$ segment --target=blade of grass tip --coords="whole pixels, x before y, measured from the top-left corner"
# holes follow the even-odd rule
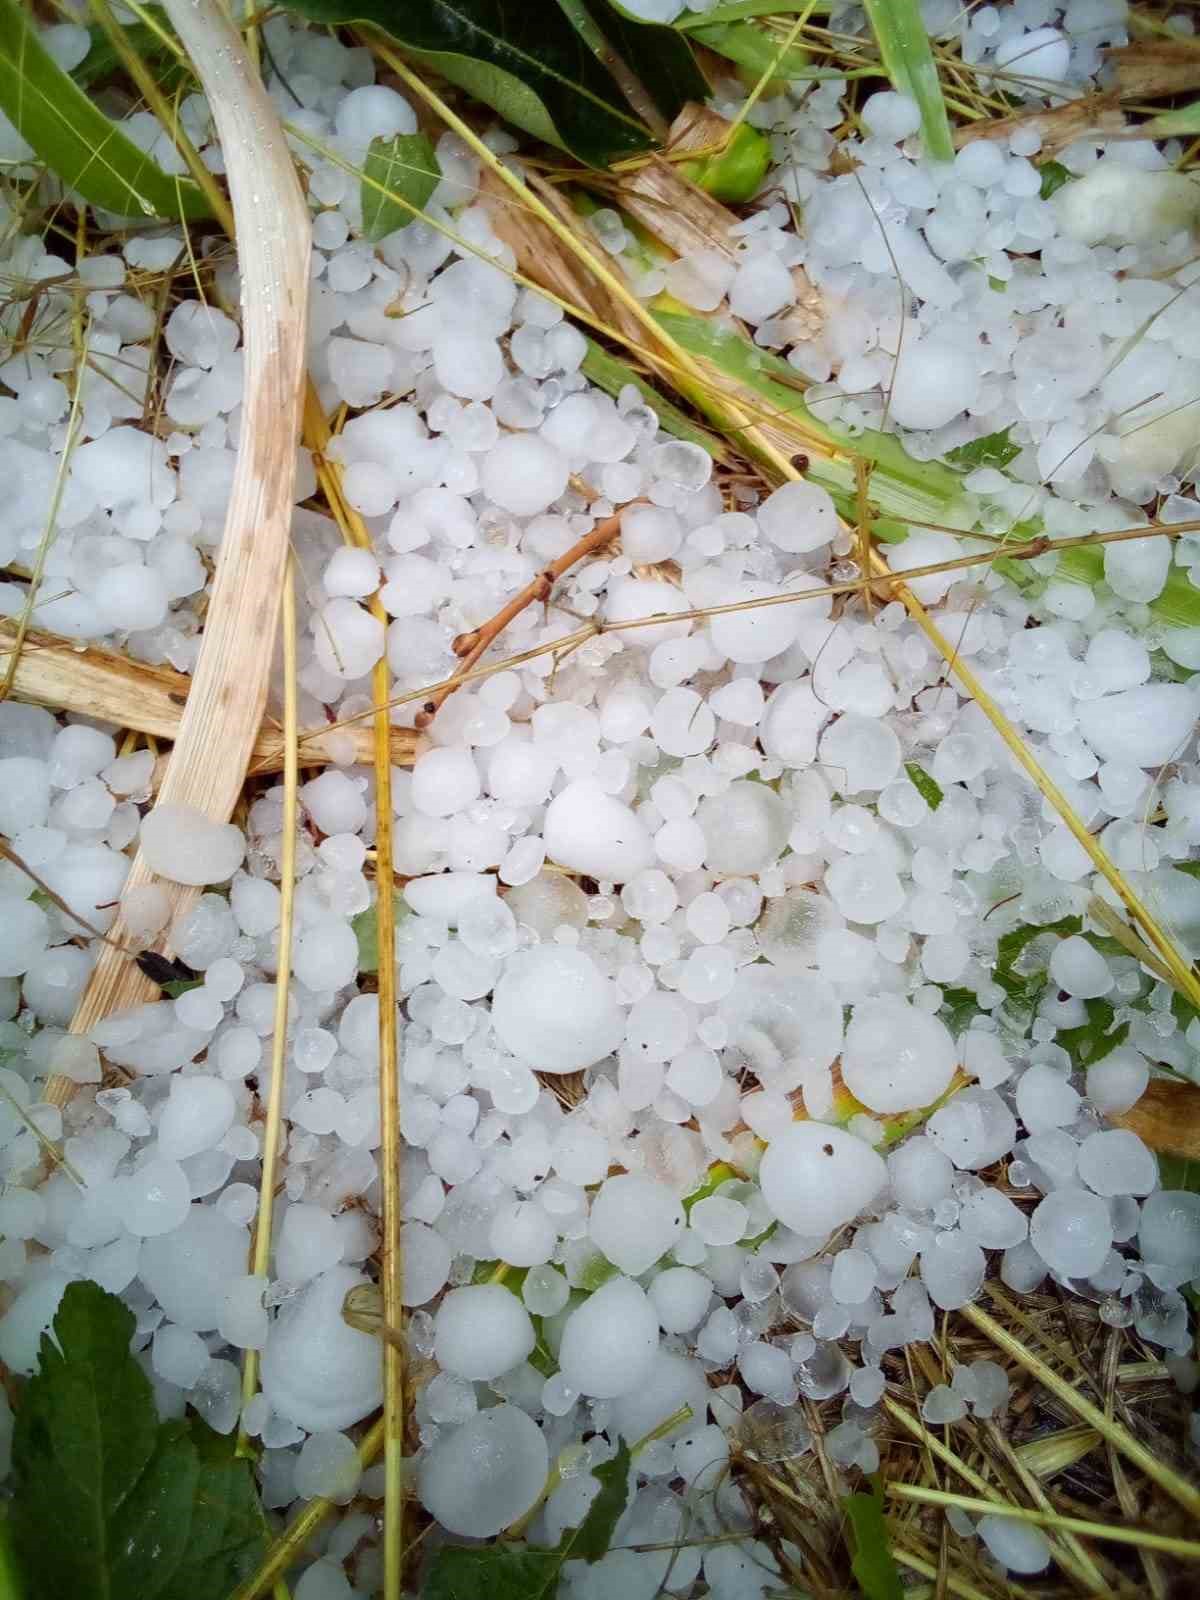
[[[703,368],[670,335],[620,277],[588,248],[505,162],[500,161],[469,125],[456,115],[434,90],[413,72],[377,29],[358,29],[379,58],[454,132],[472,149],[483,165],[514,193],[521,204],[533,212],[560,242],[649,333],[651,346],[661,347],[679,372],[702,391],[711,386]],[[777,471],[786,475],[790,469],[786,458],[754,429],[747,418],[731,414],[728,425],[754,444],[756,451]]]
[[[379,958],[378,969],[381,1212],[380,1278],[385,1326],[398,1329],[402,1326],[402,1267],[400,1221],[401,1141],[399,1127],[398,1059],[396,1031],[396,993],[390,692],[389,670],[385,654],[372,670],[376,820],[376,909]],[[384,1594],[401,1595],[403,1567],[403,1456],[404,1394],[403,1351],[393,1340],[383,1342],[384,1403]],[[342,492],[340,469],[327,455],[331,433],[311,379],[305,391],[304,436],[317,464],[317,475],[347,543],[371,551],[371,538],[361,517],[349,505]],[[390,620],[377,594],[370,601],[370,610],[386,630]]]
[[[340,1513],[345,1509],[328,1498],[317,1497],[310,1501],[268,1549],[258,1570],[230,1596],[230,1600],[257,1600],[276,1584],[284,1573],[301,1555],[318,1528],[334,1512]],[[384,1422],[380,1417],[358,1443],[357,1452],[360,1470],[365,1470],[373,1464],[383,1447],[384,1437]]]
[[[958,1508],[970,1512],[1004,1517],[1052,1530],[1067,1531],[1109,1542],[1127,1544],[1175,1555],[1183,1559],[1200,1561],[1200,1542],[1159,1534],[1147,1529],[1125,1527],[1118,1524],[1102,1524],[1075,1517],[1033,1510],[1006,1503],[1001,1504],[917,1485],[893,1483],[885,1486],[885,1493],[893,1498],[923,1504]]]
[[[273,1210],[283,1117],[283,1093],[286,1070],[287,1031],[296,874],[296,839],[298,820],[298,652],[294,563],[289,556],[285,570],[282,596],[284,789],[282,841],[280,863],[280,910],[270,1082],[264,1132],[258,1207],[250,1272],[265,1279],[269,1271],[272,1237]],[[260,1352],[251,1348],[245,1351],[242,1378],[242,1416],[257,1390]],[[250,1453],[244,1422],[239,1427],[238,1454]]]
[[[916,102],[921,112],[923,137],[927,156],[938,161],[952,161],[954,156],[953,140],[933,52],[917,0],[863,0],[863,4],[887,74],[895,91],[908,95]]]
[[[1040,1384],[1068,1406],[1084,1422],[1109,1442],[1146,1476],[1194,1517],[1200,1517],[1200,1487],[1189,1483],[1143,1444],[1127,1429],[1082,1395],[1079,1391],[978,1305],[968,1304],[960,1312],[981,1333],[1034,1376]]]

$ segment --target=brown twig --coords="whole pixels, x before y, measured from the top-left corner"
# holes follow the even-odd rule
[[[555,583],[578,562],[611,542],[618,534],[626,507],[601,522],[557,559],[545,568],[481,627],[456,637],[452,645],[453,652],[463,664],[455,676],[431,692],[415,720],[418,729],[427,728],[450,695],[459,688],[491,645],[515,617],[531,604],[548,601]]]

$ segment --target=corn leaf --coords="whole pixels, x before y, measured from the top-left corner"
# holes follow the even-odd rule
[[[652,133],[630,110],[618,86],[556,4],[515,5],[503,0],[395,0],[287,0],[287,8],[313,21],[333,26],[371,24],[401,47],[411,61],[427,67],[532,136],[570,152],[587,165],[599,168],[650,147]],[[628,63],[640,75],[644,64],[640,57]]]
[[[84,90],[48,55],[19,0],[0,0],[0,108],[41,160],[69,188],[95,206],[123,217],[143,217],[201,219],[211,214],[203,193],[192,181],[166,174],[91,102]]]
[[[949,161],[954,157],[953,139],[929,38],[917,0],[862,0],[886,71],[893,88],[913,99],[920,109],[926,153],[934,160]]]
[[[400,200],[419,210],[425,206],[440,181],[441,171],[433,146],[426,135],[418,133],[373,140],[368,150],[360,186],[364,236],[373,243],[414,221],[413,214]]]
[[[1152,613],[1157,619],[1173,627],[1200,628],[1200,591],[1192,583],[1184,570],[1173,566],[1169,571],[1162,591],[1149,605]],[[1055,577],[1094,586],[1104,580],[1104,561],[1103,546],[1083,546],[1060,553],[1055,569]],[[1156,537],[1151,532],[1146,537]]]

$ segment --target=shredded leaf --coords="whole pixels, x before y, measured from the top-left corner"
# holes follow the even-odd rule
[[[913,785],[932,811],[936,811],[944,799],[943,791],[934,779],[917,762],[906,762],[905,771]]]
[[[373,243],[410,224],[415,218],[401,200],[419,209],[425,206],[440,180],[441,170],[432,144],[426,135],[420,133],[373,140],[364,163],[361,196],[364,236]]]
[[[88,1280],[68,1284],[50,1334],[42,1337],[39,1371],[29,1380],[17,1409],[13,1442],[12,1541],[28,1600],[55,1600],[82,1595],[98,1600],[223,1600],[255,1569],[264,1547],[264,1523],[248,1463],[235,1457],[233,1440],[216,1435],[198,1418],[159,1423],[151,1384],[130,1350],[135,1318],[119,1299]],[[69,1530],[69,1537],[56,1537],[51,1530]]]
[[[945,456],[947,461],[966,470],[988,467],[1002,469],[1011,463],[1020,453],[1021,447],[1012,443],[1010,437],[1012,424],[1002,430],[989,434],[948,451]]]
[[[600,1488],[579,1528],[566,1531],[556,1548],[537,1551],[515,1543],[498,1542],[482,1547],[443,1547],[433,1561],[422,1593],[422,1600],[532,1600],[550,1600],[556,1593],[562,1566],[569,1560],[599,1561],[607,1552],[628,1499],[631,1456],[628,1444],[622,1443],[613,1459],[593,1469]]]
[[[904,1590],[897,1566],[888,1546],[880,1479],[877,1474],[872,1480],[872,1493],[857,1492],[845,1498],[843,1502],[852,1533],[852,1571],[860,1587],[865,1600],[903,1600]]]

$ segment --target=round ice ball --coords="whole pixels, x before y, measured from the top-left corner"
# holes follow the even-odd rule
[[[589,1226],[592,1241],[613,1264],[631,1276],[639,1276],[672,1247],[683,1230],[685,1219],[683,1207],[678,1196],[659,1180],[640,1174],[626,1173],[607,1178],[593,1200]]]
[[[537,1424],[517,1405],[503,1404],[486,1409],[458,1427],[445,1431],[419,1464],[418,1493],[422,1504],[441,1526],[462,1537],[489,1538],[519,1519],[535,1503],[545,1484],[549,1462],[547,1443]]]
[[[706,1313],[711,1302],[713,1290],[712,1281],[704,1274],[688,1266],[667,1267],[656,1276],[650,1284],[648,1294],[663,1330],[672,1333],[686,1333],[697,1327]]]
[[[569,784],[550,803],[544,820],[543,837],[548,856],[561,866],[604,882],[624,883],[654,862],[654,847],[645,826],[629,806],[605,792],[593,781],[581,781]]]
[[[566,461],[556,448],[535,434],[522,432],[503,436],[483,458],[481,475],[483,492],[495,504],[517,516],[529,516],[543,511],[565,491],[567,484],[568,470]]]
[[[903,428],[927,430],[940,428],[973,404],[979,393],[980,375],[978,359],[967,345],[936,335],[928,335],[905,343],[895,364],[890,409],[891,419]]]
[[[176,1076],[171,1079],[169,1096],[157,1128],[159,1150],[172,1161],[181,1161],[218,1144],[233,1123],[236,1107],[233,1092],[227,1083],[213,1076],[198,1074],[189,1076]]]
[[[245,1273],[250,1233],[213,1206],[191,1205],[183,1224],[172,1232],[143,1241],[138,1275],[172,1322],[200,1334],[216,1328],[224,1296],[233,1279]]]
[[[757,510],[759,527],[769,540],[781,549],[793,553],[805,553],[818,549],[832,540],[838,532],[838,521],[836,509],[828,492],[818,485],[808,482],[792,482],[783,485],[772,492]]]
[[[1086,1082],[1087,1096],[1098,1110],[1107,1115],[1119,1114],[1130,1109],[1142,1096],[1149,1080],[1149,1065],[1145,1057],[1130,1046],[1118,1046],[1098,1062],[1088,1068]]]
[[[955,1169],[949,1157],[924,1135],[918,1135],[907,1140],[888,1156],[887,1163],[892,1191],[899,1205],[910,1210],[929,1210],[950,1193],[954,1181]]]
[[[786,651],[796,639],[801,625],[800,602],[778,601],[774,604],[754,606],[746,610],[729,612],[711,617],[709,624],[713,645],[727,659],[740,664],[761,663]],[[721,599],[721,604],[736,604],[774,599],[788,592],[784,588],[759,580],[746,580],[732,587]]]
[[[139,846],[147,866],[158,875],[169,880],[194,886],[203,886],[227,881],[241,864],[245,853],[245,840],[241,830],[231,824],[215,822],[194,807],[160,802],[142,819]]]
[[[639,1386],[618,1398],[613,1407],[614,1418],[619,1434],[632,1446],[686,1405],[692,1413],[662,1437],[674,1439],[703,1426],[706,1420],[709,1392],[703,1369],[699,1362],[660,1347],[656,1352],[649,1369]]]
[[[792,826],[792,817],[787,804],[766,784],[739,780],[721,794],[705,797],[697,811],[697,820],[704,835],[706,865],[720,876],[753,875],[770,865],[783,849]]]
[[[854,1218],[874,1200],[886,1184],[887,1170],[884,1161],[870,1145],[843,1130],[815,1122],[797,1122],[771,1140],[760,1164],[759,1181],[765,1203],[776,1218],[803,1236],[826,1235]]]
[[[462,1378],[474,1381],[490,1381],[521,1363],[535,1346],[533,1322],[520,1299],[500,1284],[478,1284],[452,1289],[443,1299],[435,1316],[435,1356],[442,1369]]]
[[[1079,1186],[1067,1185],[1047,1194],[1033,1212],[1030,1221],[1030,1242],[1052,1271],[1066,1278],[1087,1278],[1099,1270],[1113,1244],[1113,1230],[1108,1202]]]
[[[995,60],[997,67],[1006,69],[1019,79],[1036,80],[1038,84],[1061,82],[1066,75],[1070,56],[1070,42],[1059,30],[1051,27],[1039,27],[1027,33],[1012,33],[997,46]],[[1039,1567],[1016,1569],[1024,1571],[1036,1571]]]
[[[0,1320],[0,1357],[9,1371],[23,1376],[32,1374],[38,1366],[41,1339],[50,1329],[69,1280],[64,1273],[51,1271],[23,1287]]]
[[[613,1052],[624,1036],[625,1020],[614,987],[585,952],[567,946],[547,944],[512,955],[494,991],[491,1022],[501,1041],[513,1054],[536,1069],[553,1073],[567,1073],[590,1066]]]
[[[1140,1250],[1145,1261],[1194,1276],[1200,1268],[1200,1195],[1181,1189],[1154,1192],[1143,1202],[1138,1237]]]
[[[1109,1198],[1120,1196],[1147,1197],[1158,1183],[1158,1165],[1153,1152],[1135,1133],[1124,1129],[1106,1129],[1097,1131],[1083,1140],[1078,1152],[1078,1174],[1085,1184],[1098,1195]]]
[[[980,1521],[976,1530],[991,1556],[1010,1571],[1022,1575],[1032,1575],[1042,1572],[1049,1566],[1052,1556],[1051,1547],[1041,1530],[1011,1517],[986,1514]]]
[[[630,1278],[622,1276],[610,1280],[572,1311],[565,1321],[559,1354],[560,1371],[565,1382],[576,1391],[595,1398],[617,1398],[642,1384],[652,1365],[659,1343],[658,1315],[642,1289]]]
[[[281,1307],[263,1349],[261,1365],[263,1391],[273,1411],[309,1432],[345,1429],[378,1408],[382,1395],[382,1362],[380,1341],[351,1327],[341,1315],[347,1291],[368,1281],[361,1272],[341,1264],[314,1278],[299,1294]]]
[[[1153,683],[1076,704],[1079,731],[1090,746],[1104,761],[1143,767],[1158,766],[1179,757],[1195,730],[1197,701],[1191,684]]]
[[[886,1114],[928,1106],[947,1090],[957,1066],[957,1051],[948,1029],[938,1018],[899,997],[886,997],[857,1004],[844,1040],[841,1074],[848,1090],[868,1109]]]

